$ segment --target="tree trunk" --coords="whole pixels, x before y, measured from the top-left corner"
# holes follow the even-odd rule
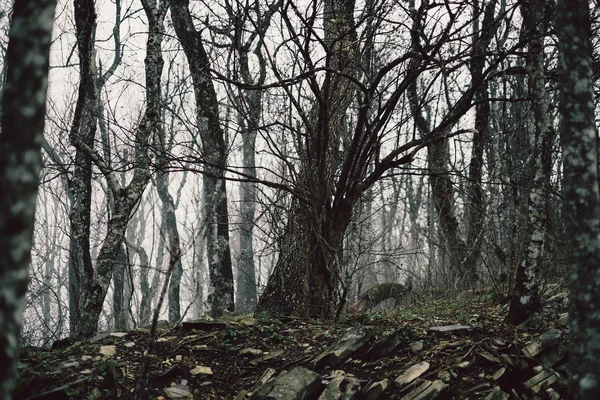
[[[562,1],[558,3],[556,29],[559,37],[561,106],[562,124],[561,139],[563,151],[564,197],[564,220],[568,242],[569,287],[570,291],[569,304],[570,335],[569,348],[569,399],[600,399],[600,277],[600,196],[598,188],[597,130],[595,120],[594,97],[591,66],[591,56],[589,4],[586,0]]]
[[[0,320],[2,324],[0,331],[0,400],[10,400],[15,376],[21,325],[27,287],[33,237],[35,209],[39,177],[42,164],[41,153],[46,105],[47,82],[52,29],[56,2],[51,0],[17,1],[14,5],[6,59],[7,77],[1,107],[3,111],[0,135],[0,211],[0,300]]]
[[[217,316],[226,311],[234,311],[234,291],[232,265],[229,241],[229,222],[226,186],[224,181],[227,153],[226,137],[220,125],[219,108],[215,90],[210,75],[210,64],[201,35],[195,28],[189,10],[189,0],[170,0],[174,28],[188,61],[193,83],[196,102],[196,120],[202,145],[202,156],[205,161],[204,176],[205,234],[210,280],[209,300],[212,316]]]
[[[166,250],[169,255],[169,265],[173,264],[173,270],[170,279],[168,293],[169,322],[175,323],[181,319],[180,290],[183,268],[180,255],[181,254],[180,237],[177,225],[175,210],[175,203],[169,191],[169,173],[165,170],[159,170],[157,174],[157,192],[161,200],[162,206],[162,210],[161,214],[165,231],[160,233],[167,237],[167,246]],[[161,144],[163,151],[166,151],[164,134],[163,132]],[[160,168],[165,168],[168,166],[164,162],[159,162]]]
[[[79,60],[79,82],[78,97],[69,136],[69,140],[76,150],[73,175],[69,181],[69,188],[72,193],[73,200],[70,213],[69,286],[70,323],[71,335],[77,336],[82,310],[83,295],[90,290],[89,284],[94,274],[90,250],[91,205],[92,193],[92,159],[83,147],[93,148],[96,134],[97,102],[94,41],[96,21],[95,9],[93,0],[74,0],[74,12]]]
[[[80,323],[76,335],[88,337],[94,335],[116,262],[116,256],[125,238],[126,229],[131,213],[140,201],[150,176],[148,154],[149,142],[151,138],[157,137],[160,126],[161,76],[163,63],[161,47],[164,30],[163,22],[166,11],[166,5],[162,3],[158,6],[149,3],[149,0],[142,0],[148,21],[148,28],[147,49],[145,61],[146,87],[146,107],[144,115],[136,131],[134,142],[135,146],[133,177],[126,187],[120,187],[110,166],[106,165],[93,149],[83,146],[84,149],[93,160],[105,177],[114,203],[114,210],[108,222],[107,233],[100,249],[96,263],[96,268],[90,280],[89,289],[84,292],[83,305],[80,310]]]
[[[529,38],[529,46],[527,58],[528,82],[529,95],[533,103],[533,118],[534,122],[533,145],[534,180],[529,196],[526,233],[527,246],[524,258],[518,266],[515,279],[515,284],[507,321],[514,324],[519,324],[534,313],[541,311],[541,305],[539,293],[539,279],[540,267],[543,260],[546,219],[545,210],[546,182],[542,159],[544,141],[550,132],[548,113],[548,101],[545,86],[544,63],[544,47],[543,43],[547,28],[546,14],[546,2],[542,0],[536,0],[522,7],[524,22]]]
[[[326,73],[321,91],[316,95],[321,97],[311,112],[306,141],[301,152],[303,158],[296,187],[304,199],[294,198],[288,216],[286,231],[281,241],[279,259],[258,304],[257,310],[274,314],[297,315],[305,317],[331,318],[344,307],[340,287],[343,283],[340,263],[344,234],[351,221],[352,209],[359,196],[355,193],[344,197],[339,194],[332,203],[332,197],[335,191],[335,174],[340,162],[339,145],[345,129],[345,115],[354,97],[355,85],[348,79],[338,74]],[[354,1],[326,0],[324,8],[325,44],[328,48],[327,67],[351,76],[356,75],[357,55],[358,46],[354,20]]]

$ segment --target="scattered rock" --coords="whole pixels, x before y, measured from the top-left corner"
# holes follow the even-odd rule
[[[381,395],[387,389],[389,385],[389,379],[385,379],[378,382],[371,384],[367,389],[361,400],[378,400]]]
[[[398,347],[403,338],[407,335],[407,329],[399,329],[377,341],[374,345],[369,348],[364,357],[364,359],[369,360],[374,360],[379,359],[385,357]]]
[[[314,359],[313,364],[313,369],[320,370],[326,366],[335,367],[340,365],[349,358],[352,354],[363,346],[372,337],[371,333],[363,329],[354,329],[347,332],[342,338],[335,342],[326,350]]]
[[[163,390],[166,396],[170,399],[181,400],[185,399],[185,400],[189,399],[192,395],[190,389],[187,385],[179,384],[170,387]]]
[[[522,330],[538,330],[542,328],[545,324],[545,320],[543,316],[538,313],[534,314],[528,318],[517,327]]]
[[[351,400],[355,399],[357,393],[360,388],[360,381],[352,376],[336,375],[327,385],[317,400]]]
[[[204,366],[197,366],[191,370],[190,371],[191,374],[194,375],[202,374],[207,375],[212,375],[213,373],[212,369],[210,367]]]
[[[411,391],[410,393],[403,397],[403,400],[429,400],[437,398],[440,393],[449,385],[440,380],[436,380],[435,382],[428,381],[424,381],[421,385]]]
[[[116,355],[116,346],[112,345],[108,345],[106,346],[101,346],[99,352],[100,354],[105,356],[108,357],[114,357],[112,356]]]
[[[268,382],[260,387],[250,398],[252,400],[303,400],[316,395],[319,391],[321,387],[321,378],[319,374],[302,367],[298,367],[288,372],[282,374],[272,382]]]
[[[539,339],[542,345],[542,347],[551,347],[559,343],[563,332],[557,329],[549,329],[540,336]]]
[[[425,372],[429,369],[430,365],[427,361],[423,361],[419,363],[412,366],[394,380],[394,383],[400,388],[405,387],[419,377]]]
[[[419,351],[423,350],[424,346],[423,342],[419,341],[416,341],[410,344],[410,351],[415,352],[413,353],[421,352]]]
[[[63,368],[78,368],[80,364],[78,361],[71,361],[73,362],[68,362],[63,364]]]
[[[251,348],[245,348],[241,350],[240,349],[240,354],[243,355],[244,355],[248,354],[257,356],[258,355],[262,355],[264,352],[262,350]]]
[[[510,396],[510,395],[504,392],[498,388],[495,388],[485,398],[485,400],[508,400]]]
[[[566,312],[564,313],[559,314],[558,323],[563,326],[568,326],[569,316],[568,312]]]

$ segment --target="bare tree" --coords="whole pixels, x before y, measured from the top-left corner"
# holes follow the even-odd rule
[[[51,37],[56,2],[51,0],[17,1],[14,7],[6,59],[7,76],[2,101],[3,114],[0,136],[0,231],[0,326],[0,399],[10,400],[18,353],[18,346],[24,301],[27,285],[34,224],[35,207],[41,163],[41,151],[44,123]]]
[[[600,338],[600,270],[600,197],[598,185],[598,170],[597,131],[595,117],[591,54],[589,4],[586,0],[566,1],[558,1],[556,25],[559,40],[561,80],[560,88],[562,96],[560,106],[562,120],[561,139],[563,151],[563,162],[566,236],[568,240],[569,280],[570,295],[569,308],[570,329],[569,358],[569,393],[571,399],[590,399],[600,397],[600,349],[598,345]]]
[[[186,55],[193,82],[196,104],[196,122],[202,146],[202,157],[205,163],[203,181],[205,216],[205,234],[210,280],[209,301],[213,317],[225,311],[234,311],[234,291],[232,265],[229,241],[229,221],[225,174],[228,150],[226,136],[220,124],[219,107],[215,90],[210,74],[211,64],[206,52],[202,34],[195,28],[189,9],[189,0],[170,0],[173,25],[178,38]]]
[[[541,310],[539,283],[540,265],[543,261],[546,223],[545,195],[546,183],[542,159],[543,155],[543,146],[546,141],[550,131],[548,111],[548,97],[546,93],[544,67],[544,40],[549,22],[548,17],[547,2],[543,0],[537,0],[523,4],[521,9],[524,17],[525,35],[529,38],[528,43],[527,68],[528,72],[528,90],[533,106],[533,124],[532,141],[534,151],[532,157],[534,176],[531,191],[528,197],[526,234],[527,246],[525,256],[517,268],[515,282],[515,286],[507,321],[516,324],[523,322],[530,315]]]

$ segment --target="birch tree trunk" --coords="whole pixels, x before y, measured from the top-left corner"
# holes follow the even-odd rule
[[[564,1],[558,1],[556,25],[559,43],[561,77],[560,81],[562,126],[561,137],[563,151],[564,197],[564,218],[568,243],[569,287],[570,291],[569,304],[570,333],[569,352],[569,398],[576,400],[600,398],[600,295],[600,197],[598,186],[598,172],[597,131],[595,117],[591,61],[589,3],[585,0]]]
[[[33,236],[35,208],[39,176],[42,164],[41,155],[45,113],[50,44],[56,2],[52,0],[15,1],[6,57],[7,76],[2,101],[2,116],[0,136],[0,210],[0,296],[0,382],[0,400],[11,400],[18,355],[18,345],[26,294]]]
[[[534,178],[528,200],[526,233],[527,247],[525,251],[525,256],[517,268],[514,290],[507,319],[511,324],[519,324],[534,313],[541,311],[541,305],[539,293],[539,274],[544,252],[546,217],[546,191],[545,186],[546,182],[542,159],[544,142],[550,133],[548,113],[548,98],[545,87],[544,62],[544,47],[543,43],[547,28],[546,9],[546,0],[536,0],[522,5],[522,12],[529,41],[527,60],[528,80],[528,92],[533,104],[534,131],[532,132],[533,152]]]

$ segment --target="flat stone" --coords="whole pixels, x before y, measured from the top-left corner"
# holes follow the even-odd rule
[[[562,331],[561,331],[557,329],[549,329],[541,335],[540,335],[539,339],[543,347],[551,347],[559,343],[562,336]]]
[[[372,384],[368,387],[364,395],[361,400],[377,400],[381,395],[389,386],[389,382],[388,378],[383,380],[379,381]]]
[[[177,384],[176,385],[166,388],[163,391],[168,398],[178,400],[188,399],[192,395],[190,389],[187,385]]]
[[[485,400],[508,400],[510,396],[508,394],[497,388],[494,388],[485,398]]]
[[[395,350],[404,338],[406,337],[407,333],[406,329],[399,329],[395,331],[379,340],[369,348],[364,357],[367,360],[376,360],[385,357]]]
[[[321,387],[321,378],[319,374],[302,367],[298,367],[288,372],[283,373],[273,382],[268,382],[254,392],[250,399],[255,400],[304,400],[315,396]]]
[[[317,400],[351,400],[355,399],[357,393],[360,388],[360,381],[352,376],[337,375],[329,382]]]
[[[333,367],[337,367],[347,360],[350,356],[368,342],[368,340],[372,337],[371,333],[363,329],[356,329],[349,331],[340,339],[335,342],[313,360],[313,370],[320,370],[328,366]]]
[[[408,394],[401,399],[405,400],[431,400],[437,398],[438,396],[448,385],[440,380],[436,380],[435,382],[427,381],[423,382],[421,385],[414,389]]]
[[[394,382],[399,388],[403,388],[419,377],[425,372],[429,369],[430,365],[427,361],[423,361],[413,365],[395,379]]]

